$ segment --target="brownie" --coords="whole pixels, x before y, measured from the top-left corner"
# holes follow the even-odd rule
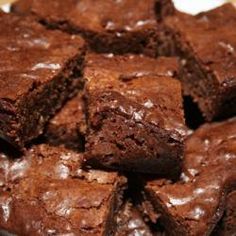
[[[163,236],[166,234],[163,232],[159,229],[154,229],[148,225],[143,218],[139,211],[132,202],[131,200],[127,200],[121,209],[116,219],[117,223],[117,227],[116,231],[115,236]]]
[[[181,176],[181,180],[174,183],[165,179],[161,180],[148,180],[145,188],[146,198],[152,203],[155,210],[161,214],[161,220],[170,235],[182,235],[195,236],[199,235],[203,236],[211,233],[227,208],[227,196],[236,190],[236,123],[236,118],[220,123],[205,124],[201,127],[187,139],[186,144],[183,172]],[[231,210],[229,210],[229,223],[232,218]],[[236,205],[233,200],[231,204]],[[236,223],[232,220],[232,225]],[[229,209],[231,203],[229,201]]]
[[[68,101],[62,108],[49,122],[48,126],[47,126],[45,135],[48,142],[53,145],[64,145],[65,147],[70,149],[84,151],[84,137],[86,130],[85,110],[84,105],[83,93],[79,92],[77,96]]]
[[[129,52],[138,53],[144,53],[153,56],[162,53],[161,34],[161,24],[157,22],[167,15],[172,14],[174,10],[171,0],[96,0],[69,0],[65,1],[57,0],[20,0],[13,5],[12,11],[22,14],[32,14],[38,21],[51,28],[61,29],[67,32],[75,34],[79,33],[86,39],[92,50],[105,53],[111,52],[116,53],[125,53]]]
[[[16,158],[12,158],[9,154],[1,153],[0,178],[0,229],[12,234],[21,235],[108,235],[113,235],[115,228],[115,218],[121,204],[123,191],[125,187],[126,179],[115,172],[105,172],[97,170],[85,169],[81,169],[82,155],[65,149],[61,147],[52,147],[42,144],[31,148],[25,152],[24,156]]]
[[[150,228],[148,226],[144,221],[141,216],[137,209],[133,206],[132,202],[128,201],[127,201],[121,209],[118,215],[116,220],[117,222],[117,227],[115,236],[131,236],[140,235],[151,236],[153,235]]]
[[[49,119],[62,105],[65,101],[82,87],[83,82],[80,77],[85,48],[83,39],[78,36],[73,36],[57,31],[50,31],[28,18],[19,17],[12,14],[0,14],[0,48],[1,52],[0,75],[0,136],[17,147],[21,148],[31,140],[39,136],[43,131],[45,124]]]
[[[172,58],[166,58],[154,59],[136,55],[125,55],[121,56],[89,54],[86,58],[84,75],[86,82],[85,88],[87,108],[87,123],[88,127],[86,139],[86,158],[89,164],[95,167],[104,167],[139,172],[152,173],[171,176],[178,176],[181,168],[185,132],[184,119],[182,107],[181,87],[179,81],[175,79],[178,68],[176,59]]]
[[[232,236],[236,235],[236,191],[233,191],[232,193],[227,196],[226,210],[218,226],[213,233],[212,236]]]
[[[179,13],[175,16],[166,18],[165,22],[168,36],[172,53],[177,54],[182,58],[182,68],[180,77],[182,80],[185,94],[192,96],[194,100],[198,105],[203,114],[208,121],[231,116],[236,114],[236,51],[236,30],[236,8],[230,4],[225,4],[219,8],[193,16]]]

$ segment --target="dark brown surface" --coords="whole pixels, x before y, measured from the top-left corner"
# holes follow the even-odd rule
[[[118,215],[116,220],[117,222],[117,227],[115,236],[163,236],[166,234],[157,228],[155,229],[149,226],[144,220],[142,216],[138,210],[136,208],[131,201],[126,201],[126,202],[121,209]]]
[[[219,123],[207,124],[198,129],[186,142],[186,146],[183,172],[179,182],[174,183],[164,180],[149,180],[146,187],[146,197],[152,202],[155,209],[162,214],[161,220],[171,235],[180,235],[197,236],[210,235],[216,225],[220,221],[225,209],[230,208],[230,199],[228,202],[229,206],[227,206],[227,195],[236,190],[236,119],[234,119]],[[226,222],[231,220],[234,225],[235,223],[229,215],[229,219],[224,218]],[[232,202],[234,206],[236,202]],[[231,214],[229,209],[228,214]]]
[[[82,155],[74,153],[63,148],[51,147],[44,145],[39,145],[28,150],[23,157],[16,159],[11,158],[11,156],[1,153],[0,160],[0,229],[20,236],[39,235],[112,235],[115,229],[114,220],[122,199],[122,194],[125,184],[125,178],[114,172],[107,172],[92,170],[81,170]]]
[[[79,94],[67,102],[62,108],[49,122],[45,135],[49,143],[53,145],[63,145],[70,149],[83,151],[84,147],[84,137],[86,130],[85,110],[84,105],[83,93],[80,92]]]
[[[185,131],[182,103],[181,89],[179,81],[174,78],[177,72],[177,61],[172,58],[161,58],[157,60],[140,56],[129,55],[123,56],[99,55],[91,54],[86,57],[86,66],[84,76],[86,80],[86,88],[88,108],[88,129],[86,149],[86,157],[90,164],[94,166],[103,166],[118,169],[125,169],[125,170],[177,176],[180,170],[182,160],[183,142]]]
[[[117,228],[115,236],[137,236],[135,235],[144,236],[153,236],[153,235],[148,225],[145,223],[137,209],[135,209],[135,208],[131,202],[127,202],[120,211],[118,215],[116,220],[117,222]]]
[[[32,19],[15,16],[11,14],[1,14],[0,19],[0,49],[1,53],[0,72],[0,136],[14,145],[22,148],[26,143],[35,138],[41,134],[47,121],[62,105],[66,99],[81,88],[82,81],[79,77],[81,72],[84,50],[84,42],[80,37],[70,36],[58,31],[49,31],[44,29],[40,24],[32,22]]]
[[[103,52],[123,53],[127,52],[144,53],[154,56],[161,53],[161,47],[159,37],[161,37],[159,30],[160,27],[156,20],[156,14],[160,20],[163,17],[172,13],[174,8],[170,0],[161,1],[157,0],[99,0],[95,1],[91,0],[69,0],[65,1],[57,0],[21,0],[12,6],[14,11],[20,13],[29,13],[45,24],[50,27],[62,29],[70,33],[81,33],[87,40],[91,48],[96,51]]]
[[[181,77],[183,82],[185,94],[191,95],[198,104],[206,119],[210,121],[215,118],[227,117],[236,114],[236,30],[236,8],[229,4],[223,6],[208,12],[193,16],[179,13],[174,17],[169,17],[165,22],[169,29],[169,35],[174,36],[169,40],[177,46],[177,54],[183,58],[182,64],[183,68]]]
[[[227,196],[227,200],[225,213],[224,213],[223,217],[218,225],[218,226],[213,233],[212,236],[235,236],[236,234],[236,191],[233,191],[232,193]]]

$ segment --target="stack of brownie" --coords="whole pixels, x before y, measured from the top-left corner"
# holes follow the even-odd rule
[[[193,16],[177,11],[170,0],[19,0],[11,7],[11,13],[0,12],[0,169],[0,235],[15,236],[93,236],[169,236],[232,236],[236,235],[236,116],[236,38],[236,8],[228,3],[216,9]]]

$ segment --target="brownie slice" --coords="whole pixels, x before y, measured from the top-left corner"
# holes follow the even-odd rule
[[[84,42],[80,37],[68,35],[58,31],[48,31],[38,23],[32,22],[32,19],[19,17],[12,14],[1,14],[0,19],[0,48],[1,52],[0,75],[0,136],[14,145],[21,148],[27,143],[41,134],[47,121],[62,105],[65,101],[82,87],[83,82],[80,78],[84,53]]]
[[[161,214],[161,219],[167,230],[170,235],[186,235],[190,236],[205,235],[210,235],[216,225],[220,220],[227,206],[227,195],[236,190],[236,118],[220,123],[207,124],[203,126],[190,136],[186,142],[186,146],[183,172],[181,176],[181,180],[175,183],[165,180],[148,180],[145,190],[147,199],[152,203],[155,210]]]
[[[84,105],[83,93],[79,92],[77,96],[68,101],[62,108],[49,122],[48,126],[47,126],[45,135],[47,140],[50,144],[58,146],[59,145],[63,145],[67,148],[79,151],[84,151],[84,137],[86,130],[85,110]]]
[[[216,9],[193,16],[179,13],[176,16],[167,18],[165,22],[167,29],[167,35],[172,45],[170,46],[172,53],[182,56],[182,72],[180,77],[182,80],[185,94],[193,97],[194,101],[198,103],[200,109],[208,121],[219,118],[226,117],[236,114],[236,30],[236,8],[230,4],[226,4]],[[175,46],[175,53],[173,51]]]
[[[51,28],[57,28],[73,34],[79,33],[86,39],[92,50],[105,53],[109,52],[118,53],[125,53],[129,52],[138,53],[144,53],[153,56],[162,53],[162,46],[160,38],[162,37],[160,30],[161,26],[156,19],[156,14],[159,21],[165,16],[173,13],[174,9],[171,0],[98,0],[69,0],[65,1],[57,0],[36,0],[20,0],[13,5],[12,11],[22,14],[32,14],[37,20]]]
[[[234,236],[236,233],[236,191],[233,191],[232,193],[228,195],[227,199],[226,208],[225,212],[218,226],[213,233],[212,236]]]
[[[45,145],[41,145],[33,147],[25,152],[23,157],[13,159],[11,156],[1,153],[0,180],[0,228],[10,233],[20,235],[113,235],[115,228],[115,223],[114,219],[118,211],[121,204],[123,191],[126,183],[125,178],[114,172],[105,172],[97,170],[81,169],[82,155],[72,152],[60,147],[52,147]]]
[[[141,56],[127,55],[123,56],[101,55],[89,54],[86,59],[86,65],[84,75],[86,82],[86,92],[88,112],[88,127],[86,149],[86,158],[91,165],[95,167],[105,167],[124,170],[152,173],[171,176],[177,176],[181,168],[185,129],[182,105],[181,87],[179,81],[175,79],[177,71],[177,61],[173,58],[166,58],[154,59]]]

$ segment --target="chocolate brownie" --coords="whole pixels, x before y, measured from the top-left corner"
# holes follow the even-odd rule
[[[153,235],[150,229],[146,223],[145,223],[137,209],[136,209],[130,201],[127,201],[122,208],[117,216],[117,227],[115,236],[131,236],[140,235],[151,236]]]
[[[117,227],[116,231],[115,236],[163,236],[166,234],[163,232],[159,229],[158,230],[151,227],[145,222],[142,216],[138,210],[132,202],[127,200],[121,209],[116,219],[117,223]]]
[[[85,117],[84,106],[83,93],[80,92],[79,94],[67,102],[62,108],[49,122],[45,135],[49,143],[53,145],[63,145],[68,148],[75,150],[79,150],[84,151],[84,137],[86,129],[86,122]]]
[[[181,180],[175,183],[165,180],[148,180],[145,190],[147,199],[152,203],[155,210],[161,213],[161,219],[170,235],[186,235],[190,236],[205,235],[210,235],[216,225],[220,220],[227,206],[226,202],[228,194],[236,190],[236,118],[220,123],[205,124],[189,137],[186,142],[186,147],[183,172],[181,176]],[[229,210],[229,222],[231,219],[231,214]]]
[[[90,164],[95,167],[104,167],[125,170],[177,176],[180,172],[182,160],[184,136],[185,132],[184,119],[182,107],[181,87],[179,81],[175,79],[177,71],[177,59],[167,58],[154,59],[136,55],[115,56],[90,54],[86,59],[84,76],[86,81],[86,86],[85,91],[87,99],[88,127],[86,149],[86,158]]]
[[[125,178],[114,172],[105,172],[97,170],[81,169],[82,155],[72,152],[60,147],[52,147],[45,145],[40,145],[33,147],[25,152],[24,156],[13,159],[11,156],[1,153],[0,178],[0,229],[13,234],[20,235],[107,235],[113,235],[115,228],[115,218],[122,200],[122,193],[126,183]]]
[[[1,52],[0,75],[0,136],[16,146],[21,148],[27,143],[41,134],[46,123],[53,114],[60,108],[67,98],[71,96],[81,88],[83,81],[80,77],[84,53],[84,41],[78,36],[73,36],[57,31],[50,31],[28,18],[19,17],[12,14],[1,14],[0,19],[0,48]]]
[[[180,77],[182,80],[185,94],[193,97],[194,101],[198,103],[200,109],[208,121],[219,118],[226,117],[236,114],[236,30],[236,8],[230,4],[226,4],[216,9],[193,16],[180,13],[166,19],[165,23],[168,29],[167,32],[168,37],[172,36],[171,41],[177,46],[176,53],[182,57],[182,72]],[[174,48],[173,45],[169,47]]]
[[[111,52],[116,53],[125,53],[129,52],[138,53],[145,53],[152,56],[162,53],[162,44],[160,44],[161,33],[160,31],[161,25],[157,23],[156,14],[159,20],[167,15],[172,14],[174,10],[171,0],[97,0],[69,0],[65,1],[57,0],[21,0],[14,4],[12,8],[14,12],[33,15],[39,21],[50,27],[64,30],[70,33],[79,33],[87,40],[92,50],[105,53]]]
[[[236,234],[236,191],[235,191],[228,195],[227,200],[226,206],[226,210],[218,226],[213,233],[213,235],[211,236],[235,236]]]

